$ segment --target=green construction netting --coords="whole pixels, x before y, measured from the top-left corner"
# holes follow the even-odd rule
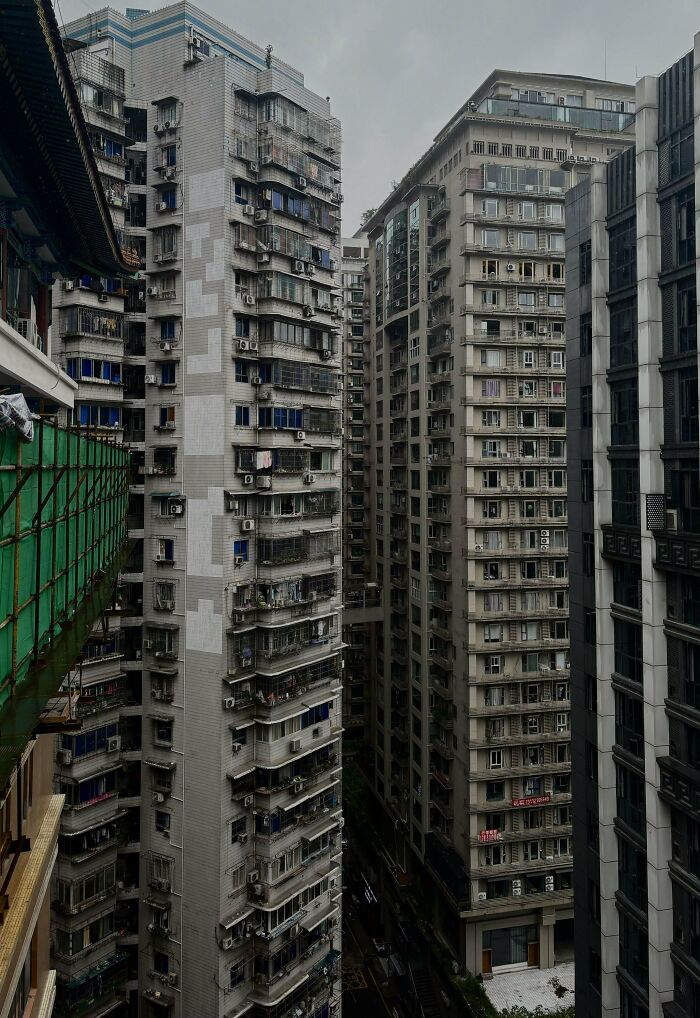
[[[128,452],[112,440],[96,438],[59,428],[45,421],[39,421],[31,443],[23,442],[14,430],[0,433],[0,526],[0,712],[26,675],[31,665],[75,613],[100,576],[109,569],[125,540],[128,497],[127,478]]]

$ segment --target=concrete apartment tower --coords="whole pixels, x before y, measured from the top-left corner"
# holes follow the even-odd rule
[[[577,1010],[591,1016],[692,1018],[700,1013],[700,489],[698,480],[697,203],[700,157],[697,116],[700,105],[700,38],[697,34],[693,50],[658,77],[642,78],[636,88],[635,146],[595,172],[567,198],[567,351],[570,496],[577,509],[571,520],[572,705],[574,740]]]
[[[361,230],[353,237],[342,240],[341,259],[343,299],[345,317],[343,362],[344,400],[343,510],[344,626],[344,699],[343,716],[345,757],[365,751],[368,739],[368,707],[370,696],[370,676],[367,665],[371,641],[370,622],[379,620],[377,585],[371,580],[370,567],[371,534],[369,506],[370,454],[369,345],[370,341],[368,296],[366,291],[367,277],[368,238]]]
[[[83,680],[95,689],[94,739],[82,761],[71,746],[60,766],[61,782],[89,782],[105,801],[91,801],[75,821],[89,856],[59,864],[83,867],[82,876],[99,875],[115,858],[118,882],[99,906],[102,935],[75,953],[64,976],[72,990],[90,981],[92,996],[80,998],[86,1015],[308,1015],[317,1018],[338,1014],[340,977],[341,508],[340,292],[339,275],[340,127],[327,102],[304,87],[303,74],[186,2],[153,13],[102,10],[65,26],[107,192],[142,267],[137,279],[96,288],[87,279],[62,292],[62,359],[78,375],[75,424],[121,430],[132,446],[131,533],[137,544],[96,663],[85,662]],[[104,972],[120,969],[107,994]]]
[[[467,971],[488,975],[503,966],[548,967],[573,955],[572,814],[567,545],[564,200],[568,188],[630,143],[621,132],[634,118],[634,92],[627,86],[584,78],[496,71],[472,95],[367,224],[370,241],[370,339],[373,568],[383,594],[383,626],[376,628],[372,731],[374,773],[369,777],[388,817],[386,893],[396,891],[412,877],[423,885],[423,898],[436,932]]]

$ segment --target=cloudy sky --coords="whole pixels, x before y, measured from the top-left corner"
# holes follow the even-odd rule
[[[700,30],[700,7],[695,0],[564,0],[543,3],[506,0],[494,4],[463,0],[261,0],[195,0],[201,6],[259,44],[273,44],[275,54],[303,70],[308,88],[330,97],[334,113],[342,119],[344,136],[344,235],[353,234],[363,210],[379,204],[389,191],[391,179],[399,179],[469,94],[495,67],[596,76],[631,83],[643,74],[657,74],[692,48],[693,33]],[[67,21],[103,5],[89,0],[61,0],[57,14]],[[130,6],[148,7],[148,0],[133,0]],[[112,0],[112,6],[123,11],[124,7]]]

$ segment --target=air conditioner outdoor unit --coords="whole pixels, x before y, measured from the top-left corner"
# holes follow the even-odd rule
[[[515,272],[516,267],[514,263],[513,264],[512,262],[507,264],[507,271],[510,272]]]
[[[263,389],[259,392],[258,397],[260,401],[269,401],[272,397],[272,391],[269,389]]]
[[[159,294],[159,288],[155,286],[150,286],[146,288],[146,295],[148,296],[157,297]]]
[[[289,744],[289,749],[290,753],[298,753],[301,749],[301,739],[292,739]]]
[[[256,339],[253,339],[249,340],[249,348],[250,352],[257,352],[258,350],[258,342]]]
[[[66,292],[70,292],[74,290],[75,285],[72,280],[64,280],[62,284],[62,289]]]
[[[72,762],[72,751],[64,749],[60,751],[59,758],[60,756],[60,762],[64,765],[70,765]]]
[[[310,484],[314,483],[316,478],[314,474],[310,473],[306,473],[304,476],[304,483],[309,484]]]
[[[235,700],[233,697],[223,698],[223,705],[224,709],[232,709],[235,705]]]
[[[251,160],[249,164],[249,171],[253,174],[257,174],[259,170],[259,166],[257,161]]]
[[[111,296],[107,293],[100,293],[98,297],[99,301],[102,302],[107,302]]]
[[[157,384],[157,376],[150,374],[144,375],[144,381],[146,385],[153,385]]]
[[[475,544],[474,547],[474,551],[477,552],[481,552],[483,549],[483,547],[484,546]]]
[[[301,189],[305,189],[307,186],[307,180],[305,176],[300,175],[296,177],[296,186]]]
[[[241,521],[241,531],[246,532],[253,531],[255,527],[255,523],[253,519],[245,519]]]
[[[262,378],[259,376],[251,376],[250,380],[250,384],[255,385],[253,386],[258,386],[262,384]]]
[[[157,212],[162,212],[167,211],[169,207],[167,203],[162,201],[157,203],[156,208]]]
[[[165,560],[165,555],[162,553],[156,553],[154,557],[156,562],[166,561]]]
[[[298,259],[294,259],[292,268],[295,273],[304,273],[304,262]]]
[[[243,205],[243,214],[251,216],[254,216],[256,211],[254,205],[250,204]]]
[[[245,807],[249,807],[253,805],[254,798],[252,794],[250,795],[246,795],[243,799],[241,804]]]
[[[477,897],[478,901],[485,901],[487,900],[487,896],[486,892],[478,892]]]
[[[245,834],[242,834],[238,835],[238,843],[242,845],[246,844],[248,840],[248,835],[244,833]]]
[[[255,222],[259,223],[263,223],[267,222],[268,218],[268,211],[264,209],[255,210],[254,217]]]
[[[321,358],[325,360],[329,360],[332,356],[332,352],[331,351],[327,349],[323,349],[321,352]]]
[[[301,431],[297,431],[295,437],[297,441],[303,441],[306,439],[306,435],[305,431],[299,430]]]
[[[184,512],[184,506],[180,503],[175,502],[169,505],[169,515],[182,515]]]
[[[234,937],[230,935],[223,938],[220,943],[222,950],[229,950],[233,947],[234,943]]]
[[[162,804],[165,800],[165,796],[160,792],[154,791],[152,795],[152,800],[154,804]]]
[[[119,736],[113,736],[108,738],[106,742],[106,750],[110,753],[119,751],[120,747],[121,741]]]
[[[244,559],[243,555],[235,555],[234,558],[234,565],[239,566],[243,564],[244,560]]]
[[[248,884],[256,884],[259,879],[259,871],[255,870],[251,870],[248,874]]]
[[[315,266],[311,263],[307,263],[306,268],[306,273],[309,277],[314,275],[316,271]]]
[[[256,484],[257,488],[262,489],[270,489],[272,485],[272,480],[270,476],[266,475],[260,475],[257,477]]]
[[[235,754],[239,753],[242,749],[242,744],[238,743],[234,743],[233,745],[232,743],[232,752]]]
[[[257,260],[259,264],[265,264],[270,262],[270,254],[266,252],[262,252],[257,255]]]
[[[248,352],[250,349],[250,343],[248,340],[242,339],[238,341],[238,350],[241,352]]]
[[[247,474],[243,476],[243,484],[246,485],[252,485],[254,482],[254,475]]]
[[[177,973],[167,973],[167,983],[171,986],[176,986],[178,981]]]
[[[315,317],[315,312],[314,308],[310,305],[305,305],[303,311],[305,317],[310,318]]]
[[[261,161],[263,165],[269,165],[273,162],[272,157],[270,154],[266,154],[262,156]]]
[[[176,167],[165,167],[165,179],[169,180],[173,180],[175,176],[176,171]]]
[[[256,301],[254,296],[250,294],[246,294],[244,297],[244,303],[248,305],[255,305]]]
[[[540,335],[546,335],[547,333],[547,328],[544,326],[540,326],[538,331]]]
[[[562,95],[558,97],[558,104],[562,106],[566,106],[566,97]]]
[[[165,341],[161,341],[159,345],[161,350],[166,353],[172,352],[173,347],[173,343]]]

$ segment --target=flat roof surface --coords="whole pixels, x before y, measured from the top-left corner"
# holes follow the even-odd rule
[[[483,985],[488,997],[496,1009],[500,1011],[518,1006],[526,1007],[528,1011],[534,1011],[539,1005],[545,1011],[555,1012],[574,1004],[574,961],[561,963],[553,968],[542,969],[534,967],[502,972],[495,971],[492,979],[485,978]],[[555,988],[560,984],[568,991],[561,996],[556,995]]]

